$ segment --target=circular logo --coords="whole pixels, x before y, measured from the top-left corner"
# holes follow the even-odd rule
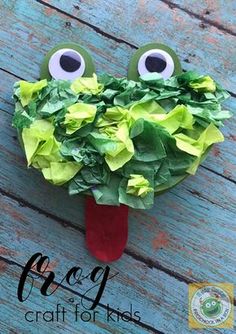
[[[215,326],[219,325],[225,321],[229,317],[231,310],[231,302],[228,293],[221,288],[214,286],[209,285],[198,289],[193,296],[191,302],[191,310],[192,314],[197,321],[201,324],[205,326]]]

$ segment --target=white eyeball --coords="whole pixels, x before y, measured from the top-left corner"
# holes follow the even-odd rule
[[[174,72],[174,66],[175,68],[174,62],[172,58],[166,51],[159,49],[153,49],[144,53],[140,58],[138,64],[138,71],[140,75],[140,76],[151,72],[156,72],[160,74],[163,78],[163,79],[167,79],[171,77]]]
[[[84,59],[79,52],[76,51],[72,49],[68,49],[64,48],[66,49],[61,49],[56,51],[51,57],[48,64],[48,69],[51,75],[54,79],[69,80],[73,80],[83,75],[85,71],[85,63]]]
[[[211,306],[211,304],[210,303],[206,303],[206,308],[210,308]]]

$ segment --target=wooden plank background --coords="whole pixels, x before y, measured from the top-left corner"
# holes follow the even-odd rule
[[[103,316],[108,303],[113,309],[127,310],[130,304],[141,313],[141,321],[109,323],[102,316],[95,322],[75,323],[70,316],[65,323],[27,323],[24,319],[24,313],[28,310],[51,310],[58,303],[63,303],[70,310],[79,298],[81,292],[78,287],[68,289],[64,284],[52,297],[42,297],[39,292],[40,284],[35,288],[29,301],[22,303],[17,301],[16,290],[23,266],[33,253],[41,252],[50,257],[57,282],[61,280],[68,269],[79,264],[87,273],[98,264],[86,251],[84,241],[84,201],[82,197],[69,197],[65,189],[57,188],[46,183],[36,171],[26,169],[24,157],[11,124],[12,114],[14,109],[11,97],[13,83],[20,78],[31,80],[39,79],[39,67],[46,52],[59,42],[72,41],[79,43],[90,50],[95,61],[97,72],[107,72],[117,76],[125,76],[131,55],[137,47],[151,41],[159,41],[169,45],[176,50],[185,69],[194,69],[202,73],[209,73],[231,92],[232,96],[224,105],[234,112],[236,104],[236,2],[230,1],[134,0],[109,0],[64,1],[60,0],[31,1],[27,0],[0,0],[0,157],[1,161],[0,192],[0,333],[83,333],[87,334],[114,333],[166,333],[188,334],[192,332],[188,327],[188,283],[196,281],[228,282],[235,283],[236,254],[236,134],[235,117],[227,122],[223,130],[226,138],[225,142],[215,147],[197,173],[169,192],[156,198],[154,207],[147,211],[130,210],[129,221],[129,241],[123,257],[111,266],[111,271],[120,273],[109,282],[98,308]],[[198,333],[233,333],[234,330],[221,330],[197,330]]]

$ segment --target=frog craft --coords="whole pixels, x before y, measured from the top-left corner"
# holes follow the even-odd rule
[[[92,58],[86,50],[77,44],[65,43],[54,47],[46,56],[41,67],[41,80],[33,83],[21,80],[14,84],[15,111],[12,125],[17,129],[20,141],[25,152],[28,166],[38,169],[46,180],[57,186],[67,186],[70,195],[82,194],[86,195],[85,219],[86,223],[86,242],[89,250],[97,259],[107,262],[117,260],[122,254],[126,245],[128,232],[128,206],[137,209],[147,209],[152,207],[155,196],[176,185],[190,175],[194,174],[214,143],[222,142],[224,138],[219,129],[225,119],[232,115],[221,107],[221,103],[230,95],[208,75],[200,75],[193,71],[183,72],[178,58],[174,51],[167,46],[157,43],[152,43],[139,48],[134,54],[129,65],[127,78],[118,78],[108,74],[96,75]]]

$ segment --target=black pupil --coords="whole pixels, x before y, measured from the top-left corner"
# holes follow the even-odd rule
[[[145,65],[148,71],[151,72],[155,72],[159,73],[163,72],[167,65],[166,61],[162,58],[157,56],[148,56],[145,61]]]
[[[64,71],[69,72],[74,72],[80,68],[81,64],[81,63],[77,58],[76,60],[73,56],[64,54],[60,58],[60,65]]]

